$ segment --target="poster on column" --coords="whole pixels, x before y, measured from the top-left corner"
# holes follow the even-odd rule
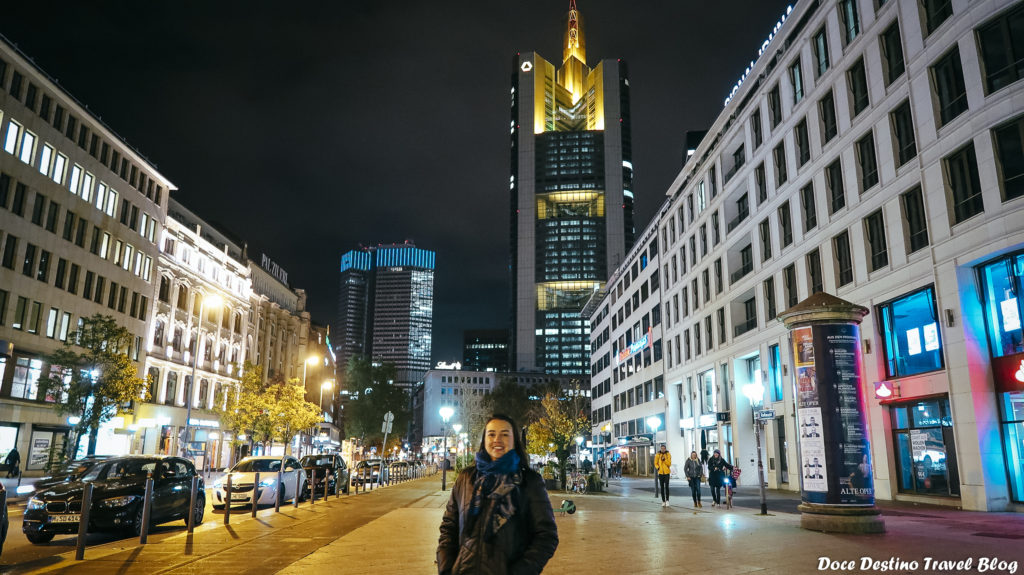
[[[874,503],[872,468],[865,418],[864,394],[861,383],[859,326],[852,324],[827,324],[813,326],[813,337],[815,373],[820,422],[822,426],[822,442],[827,469],[825,474],[828,484],[826,504],[863,504],[870,505]],[[810,438],[812,446],[816,438]]]

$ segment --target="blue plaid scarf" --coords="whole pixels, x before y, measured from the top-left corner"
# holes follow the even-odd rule
[[[482,508],[484,498],[494,500],[493,511],[484,531],[485,540],[491,540],[500,528],[506,524],[516,511],[512,495],[522,481],[519,454],[514,450],[493,461],[485,451],[480,451],[476,455],[477,478],[474,482],[470,511],[470,521],[474,523]]]

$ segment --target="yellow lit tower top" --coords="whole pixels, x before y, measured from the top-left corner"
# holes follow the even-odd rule
[[[572,94],[572,103],[576,103],[582,96],[584,92],[585,77],[590,70],[586,67],[585,40],[579,14],[575,0],[570,0],[570,6],[567,18],[566,34],[564,39],[563,58],[563,64],[559,72],[559,83]]]

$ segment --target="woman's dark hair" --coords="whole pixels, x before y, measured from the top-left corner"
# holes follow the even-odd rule
[[[495,413],[490,416],[484,424],[484,428],[482,432],[481,439],[478,451],[486,454],[485,442],[486,440],[486,425],[495,420],[501,420],[509,423],[513,431],[514,441],[514,450],[520,455],[520,467],[529,468],[529,457],[525,448],[525,435],[515,422],[511,417],[503,414]]]

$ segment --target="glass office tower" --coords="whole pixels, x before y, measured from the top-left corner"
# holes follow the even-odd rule
[[[634,241],[632,175],[628,79],[626,64],[620,60],[601,60],[593,69],[587,65],[582,20],[573,0],[566,18],[562,65],[558,67],[532,52],[516,54],[511,93],[510,259],[513,369],[539,368],[550,374],[578,375],[589,374],[589,330],[579,313],[589,297],[602,288],[610,270],[615,270]]]

